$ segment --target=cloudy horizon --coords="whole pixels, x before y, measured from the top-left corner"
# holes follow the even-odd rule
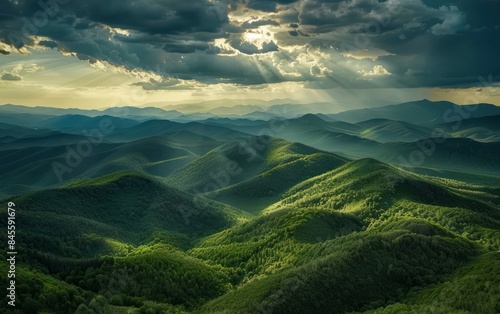
[[[496,15],[500,10],[500,1],[358,0],[337,1],[297,0],[187,0],[183,1],[163,0],[90,1],[64,0],[0,0],[0,102],[32,106],[104,108],[113,106],[182,103],[220,100],[222,105],[247,99],[292,99],[298,103],[327,102],[345,110],[409,101],[418,99],[447,100],[460,104],[489,103],[500,105],[500,22]]]

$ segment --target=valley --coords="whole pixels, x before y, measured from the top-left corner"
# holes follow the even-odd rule
[[[32,110],[10,106],[0,106],[0,209],[5,217],[9,201],[16,204],[18,309],[0,306],[2,313],[411,313],[498,313],[500,309],[500,141],[500,111],[488,105],[480,105],[467,120],[451,121],[430,118],[446,116],[447,110],[458,110],[453,104],[422,101],[373,109],[369,112],[346,112],[332,115],[316,114],[281,115],[243,112],[236,117],[223,116],[224,109],[212,111],[213,117],[181,121],[182,112],[172,112],[173,120],[163,110],[138,109],[128,116],[98,111],[67,111],[38,107]],[[7,268],[7,250],[2,248],[2,272]],[[7,219],[0,220],[0,228],[7,229]],[[414,123],[401,116],[414,117]]]

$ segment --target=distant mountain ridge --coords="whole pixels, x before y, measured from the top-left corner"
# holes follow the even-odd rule
[[[307,104],[285,103],[266,105],[253,104],[236,106],[213,106],[217,102],[212,101],[205,104],[201,103],[193,107],[186,107],[185,111],[182,106],[175,107],[169,106],[161,108],[155,107],[135,107],[131,106],[110,108],[99,110],[89,110],[72,108],[67,109],[44,107],[32,107],[8,104],[0,106],[0,113],[7,114],[29,114],[53,116],[58,116],[70,114],[77,115],[83,115],[93,117],[107,115],[118,117],[142,120],[147,119],[166,119],[183,122],[220,117],[245,118],[253,120],[270,120],[277,117],[294,118],[310,113],[323,114],[323,119],[331,119],[354,123],[374,119],[386,119],[416,123],[436,124],[455,121],[456,115],[460,114],[461,118],[475,118],[494,115],[500,115],[500,107],[488,104],[482,104],[461,106],[445,101],[434,102],[425,99],[423,100],[379,107],[350,110],[343,108],[339,104],[329,103],[313,103]]]
[[[452,122],[463,119],[476,118],[487,116],[500,115],[500,107],[489,104],[457,105],[447,101],[441,101],[435,102],[426,99],[422,100],[393,105],[373,108],[369,108],[346,111],[329,116],[340,120],[352,123],[356,123],[372,119],[388,119],[420,124],[437,124],[441,123]]]

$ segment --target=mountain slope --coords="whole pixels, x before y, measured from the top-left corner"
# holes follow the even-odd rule
[[[500,142],[500,115],[491,116],[483,117],[479,118],[467,119],[445,124],[437,126],[450,133],[454,137],[469,138],[477,141],[484,142]]]
[[[500,276],[498,272],[500,268],[500,254],[497,252],[491,252],[483,255],[477,258],[467,265],[458,269],[447,281],[439,284],[435,287],[426,289],[413,293],[407,298],[406,302],[398,303],[372,311],[362,312],[366,314],[371,313],[414,313],[418,311],[430,312],[443,314],[450,313],[498,313],[500,310],[500,304],[498,301],[500,282]]]
[[[29,128],[7,123],[0,123],[0,137],[5,137],[9,136],[13,139],[32,136],[41,136],[50,134],[55,132],[48,130],[33,128]]]
[[[247,211],[253,212],[257,212],[279,199],[284,192],[296,184],[302,181],[318,175],[336,168],[347,162],[347,160],[336,155],[322,152],[311,154],[280,165],[273,168],[244,181],[207,194],[208,197],[227,203]]]
[[[451,104],[417,103],[387,108],[397,116],[403,107],[426,124],[378,118],[356,123],[342,122],[325,115],[307,115],[263,122],[246,119],[210,119],[201,123],[180,123],[164,120],[127,123],[127,119],[113,121],[126,123],[87,148],[77,128],[97,127],[100,117],[66,116],[47,120],[76,134],[30,129],[29,123],[40,123],[38,118],[21,127],[0,121],[0,173],[0,213],[6,218],[8,207],[16,207],[16,292],[19,302],[13,312],[5,302],[0,305],[0,313],[176,313],[180,314],[229,313],[499,313],[500,185],[496,116],[465,119],[460,127],[440,122],[439,111],[472,109]],[[441,142],[428,135],[435,128],[441,128],[451,137]],[[0,270],[9,269],[7,246],[0,249]],[[370,156],[353,161],[329,152],[338,151],[347,156]],[[480,105],[475,113],[488,114],[497,109]],[[172,111],[179,118],[201,118],[210,114],[184,116]],[[163,114],[151,108],[130,112]],[[8,219],[0,219],[0,228],[8,229]],[[274,137],[258,135],[270,131]],[[422,165],[414,161],[422,154]]]
[[[439,168],[454,171],[460,170],[473,173],[478,170],[485,173],[492,172],[498,173],[500,169],[500,162],[495,151],[499,149],[498,144],[495,140],[500,134],[492,128],[484,132],[475,130],[470,134],[459,134],[471,130],[453,132],[452,126],[447,124],[439,128],[440,132],[430,128],[409,123],[384,119],[372,119],[354,124],[342,122],[327,122],[314,115],[307,115],[300,118],[280,121],[280,129],[274,136],[291,141],[305,144],[318,149],[347,156],[354,159],[373,157],[385,162],[398,164]],[[264,126],[249,126],[235,127],[229,127],[254,134]],[[473,118],[468,124],[472,125],[489,120],[489,125],[494,124],[497,116],[480,118],[476,123]],[[475,138],[484,142],[479,142],[466,138],[459,138],[464,136]],[[439,138],[430,138],[437,135]]]
[[[65,145],[74,145],[80,142],[87,141],[87,137],[80,135],[63,133],[55,131],[49,133],[41,135],[33,136],[27,136],[20,138],[16,138],[12,136],[11,139],[3,143],[0,148],[1,151],[26,148],[39,147],[49,147]],[[17,129],[14,129],[9,132],[11,134],[16,134]]]
[[[43,278],[40,272],[58,279],[51,284],[65,291],[68,284],[79,290],[72,295],[86,295],[82,306],[96,308],[98,302],[102,311],[143,311],[162,308],[167,312],[220,313],[346,313],[416,306],[423,308],[435,298],[434,292],[441,291],[447,296],[463,279],[475,287],[472,293],[483,298],[490,309],[495,297],[478,279],[464,276],[464,271],[477,269],[476,260],[492,261],[488,254],[498,250],[500,241],[500,193],[497,189],[412,174],[372,159],[365,159],[346,163],[341,159],[335,169],[303,181],[290,188],[286,179],[273,184],[286,190],[281,199],[255,218],[248,220],[244,213],[226,205],[177,190],[138,174],[116,174],[73,182],[60,189],[32,193],[11,199],[25,214],[19,214],[19,224],[26,227],[19,244],[26,257],[19,266],[38,265],[29,277]],[[308,170],[305,160],[321,157],[328,161],[332,156],[302,145],[268,137],[267,142],[255,157],[251,170],[272,169]],[[39,308],[54,310],[45,293],[38,294],[23,290],[23,294],[42,304]],[[215,151],[226,157],[238,152],[234,142]],[[470,304],[455,302],[453,309],[466,310]],[[69,300],[67,308],[75,307],[75,301]],[[105,296],[99,296],[100,291],[110,291]],[[301,174],[284,171],[290,176]]]
[[[2,185],[0,191],[8,195],[20,194],[34,188],[55,186],[77,177],[96,177],[116,171],[131,171],[146,172],[154,175],[163,176],[174,170],[172,165],[181,166],[188,163],[196,158],[195,154],[183,148],[169,142],[168,138],[150,138],[133,142],[120,144],[102,143],[98,145],[92,145],[90,151],[86,145],[82,148],[75,144],[71,145],[39,147],[34,146],[27,148],[3,151],[0,157],[0,169],[3,175]],[[79,149],[84,151],[83,155],[79,153]]]
[[[79,134],[83,134],[84,129],[88,132],[94,129],[100,130],[104,128],[109,129],[115,129],[129,128],[141,123],[134,120],[103,115],[103,116],[90,117],[82,115],[64,115],[47,119],[37,123],[37,127],[44,128],[64,132]]]
[[[259,175],[276,167],[318,152],[318,150],[304,145],[266,136],[249,137],[246,141],[230,142],[219,147],[202,156],[198,159],[173,173],[167,179],[172,185],[185,190],[198,191],[197,193],[207,193],[239,183]]]
[[[349,163],[332,171],[305,181],[289,190],[281,201],[270,207],[255,220],[211,236],[191,251],[197,257],[240,270],[242,283],[238,288],[206,304],[201,312],[225,311],[243,313],[265,312],[280,313],[302,313],[362,311],[393,303],[409,295],[410,291],[434,284],[447,279],[443,274],[449,274],[467,264],[472,257],[482,254],[480,249],[497,250],[500,237],[500,202],[496,198],[496,206],[483,199],[476,193],[470,193],[447,184],[402,171],[374,160],[367,159]]]
[[[467,118],[475,118],[500,114],[500,107],[488,104],[481,104],[465,106],[461,106],[445,101],[434,102],[427,100],[422,100],[406,103],[374,108],[369,108],[347,111],[332,115],[329,115],[336,119],[352,123],[356,123],[372,119],[387,119],[399,121],[403,121],[416,124],[435,123],[445,123],[447,118],[451,121],[457,121],[454,119],[463,119],[459,113],[463,111]]]
[[[222,127],[202,124],[197,122],[181,123],[164,120],[150,120],[129,128],[113,132],[113,134],[108,138],[115,141],[129,141],[154,136],[165,136],[170,134],[174,134],[178,132],[190,132],[202,136],[217,140],[231,140],[248,137],[249,135],[244,133],[238,132],[234,130]]]
[[[427,128],[403,122],[384,119],[374,119],[358,123],[356,124],[364,129],[359,134],[361,137],[377,141],[382,143],[389,142],[412,142],[430,137],[432,133],[432,130]]]
[[[31,193],[9,199],[23,210],[16,218],[18,236],[16,240],[16,248],[23,253],[23,258],[17,262],[18,272],[18,293],[24,297],[17,305],[25,313],[33,312],[25,301],[29,298],[38,310],[44,309],[50,312],[74,313],[77,307],[97,308],[95,301],[101,299],[98,312],[103,311],[109,302],[119,305],[143,305],[148,300],[171,306],[180,305],[179,309],[195,307],[225,292],[229,286],[230,276],[224,269],[208,265],[203,261],[187,255],[179,248],[191,247],[195,240],[230,227],[245,219],[241,212],[229,206],[213,201],[200,198],[164,185],[145,176],[125,173],[116,173],[104,177],[73,182],[62,188]],[[101,295],[105,291],[115,297],[107,300]],[[1,265],[3,270],[7,258],[4,249],[0,255],[5,257]],[[2,215],[6,211],[7,203],[2,201]],[[4,219],[0,225],[7,230],[7,223]],[[9,313],[3,303],[0,310]],[[26,284],[31,282],[31,288],[26,288]]]
[[[109,237],[121,241],[136,244],[152,235],[156,231],[163,231],[197,237],[216,232],[235,224],[241,215],[238,210],[217,202],[200,198],[194,199],[193,195],[174,189],[142,175],[126,173],[116,173],[94,179],[84,179],[72,182],[60,188],[36,192],[12,198],[9,200],[23,207],[24,214],[19,217],[19,223],[25,227],[25,235],[22,243],[38,244],[33,247],[38,250],[64,256],[67,252],[52,251],[53,243],[39,243],[42,238],[37,239],[37,233],[43,232],[44,237],[53,236],[64,232],[66,238],[60,241],[72,241],[93,234],[103,239]],[[77,247],[83,256],[88,250],[84,247]]]
[[[404,166],[421,166],[433,168],[434,167],[444,169],[477,174],[483,173],[487,174],[494,173],[498,173],[500,169],[500,157],[497,153],[500,149],[500,142],[486,143],[477,142],[473,140],[465,138],[449,138],[445,140],[441,139],[427,139],[411,143],[386,143],[380,146],[376,151],[372,152],[372,156],[383,161],[387,162],[400,164]]]

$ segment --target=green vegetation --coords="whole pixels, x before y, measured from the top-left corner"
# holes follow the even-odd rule
[[[257,213],[264,208],[277,201],[285,191],[297,183],[336,168],[345,163],[347,159],[328,153],[319,151],[304,145],[273,138],[263,136],[254,137],[242,142],[231,142],[212,151],[175,172],[167,178],[168,183],[181,189],[205,195],[210,198],[229,204],[252,213]]]
[[[105,142],[92,146],[89,156],[81,155],[77,152],[79,142],[67,144],[60,138],[58,145],[43,147],[32,147],[3,151],[0,157],[0,170],[3,174],[0,192],[7,195],[3,197],[19,194],[19,187],[23,187],[21,192],[50,187],[56,187],[77,178],[97,177],[119,171],[131,171],[159,176],[166,175],[173,171],[173,167],[164,161],[185,157],[174,162],[176,166],[182,166],[195,158],[196,154],[181,146],[170,143],[169,139],[156,137],[125,143],[109,143]],[[152,167],[153,163],[164,162],[164,164]],[[54,168],[56,163],[58,171]]]
[[[16,183],[22,185],[0,190],[8,196],[0,202],[0,214],[5,218],[8,201],[16,203],[17,297],[16,309],[0,304],[0,313],[138,313],[353,313],[500,313],[500,185],[496,149],[498,143],[478,143],[468,139],[451,139],[438,147],[428,163],[437,167],[398,167],[370,158],[352,161],[338,155],[301,144],[267,136],[252,136],[229,129],[238,124],[247,131],[263,127],[259,121],[221,119],[222,126],[214,118],[211,125],[153,120],[124,126],[108,137],[121,143],[103,143],[74,170],[65,182],[53,182],[50,163],[64,155],[65,145],[48,146],[47,136],[57,138],[63,134],[20,128],[20,138],[10,138],[9,131],[18,127],[0,123],[4,141],[29,143],[39,136],[47,146],[3,150],[1,171],[6,174],[4,184]],[[415,126],[410,123],[379,119],[354,124],[308,115],[290,121],[281,136],[348,154],[374,154],[383,146],[385,159],[415,149],[415,143],[396,143],[391,141],[425,136],[427,126]],[[464,123],[464,132],[483,122],[490,132],[498,134],[491,117]],[[0,249],[0,272],[7,273],[6,247]],[[51,119],[62,131],[73,119]],[[455,172],[438,166],[455,161]],[[467,173],[476,165],[487,173]],[[417,110],[422,120],[434,115]],[[6,230],[7,219],[0,219],[0,229]],[[7,286],[7,278],[3,275],[2,285]]]
[[[483,255],[470,262],[469,264],[460,268],[453,274],[449,276],[446,281],[422,290],[411,293],[404,303],[398,303],[371,311],[362,312],[366,314],[393,313],[414,313],[418,311],[438,313],[496,313],[500,312],[500,305],[499,301],[500,289],[500,276],[498,271],[500,267],[500,254],[497,252],[492,252]]]
[[[296,184],[302,181],[338,167],[347,161],[342,158],[329,153],[318,152],[289,162],[285,162],[252,178],[208,194],[207,196],[226,203],[230,204],[247,211],[254,212],[261,210],[279,199],[284,192]]]
[[[304,161],[317,159],[337,162],[332,170],[303,181],[289,189],[284,185],[281,199],[253,218],[227,205],[182,192],[140,174],[116,173],[99,178],[74,181],[59,189],[36,192],[11,199],[23,209],[17,222],[24,227],[19,233],[20,281],[27,280],[31,289],[20,288],[23,310],[42,309],[49,313],[105,313],[109,312],[162,313],[209,313],[218,312],[241,313],[395,312],[429,308],[431,303],[442,312],[495,313],[498,294],[494,291],[498,278],[486,275],[498,269],[500,213],[496,188],[418,175],[369,159],[347,162],[325,153],[300,154],[305,148],[289,144],[267,151],[265,161],[274,168],[258,176],[261,186],[269,176],[272,182],[281,182],[279,169],[298,164],[308,174]],[[473,304],[471,297],[475,292],[484,302],[481,308]],[[452,293],[459,299],[455,302],[443,301]]]

